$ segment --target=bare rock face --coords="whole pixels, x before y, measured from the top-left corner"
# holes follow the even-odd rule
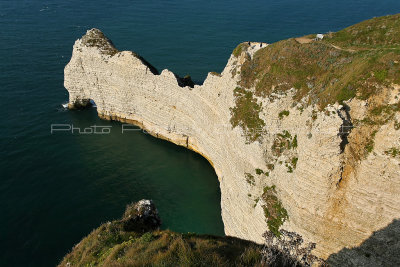
[[[127,206],[126,210],[121,221],[122,222],[123,230],[126,231],[145,232],[157,229],[161,224],[161,220],[159,216],[158,211],[152,201],[143,199],[137,202]]]
[[[202,86],[184,83],[171,72],[165,69],[160,73],[142,58],[132,52],[126,51],[118,52],[109,40],[97,29],[91,29],[82,39],[75,41],[72,57],[65,69],[65,87],[69,93],[69,106],[73,108],[93,100],[97,106],[98,115],[102,118],[138,125],[154,136],[188,148],[204,156],[213,166],[219,179],[221,191],[221,210],[226,234],[260,243],[264,241],[263,234],[267,229],[274,231],[279,228],[299,234],[306,243],[316,243],[315,256],[327,259],[331,254],[362,245],[375,231],[383,229],[400,216],[400,161],[396,151],[400,141],[399,113],[395,113],[395,120],[391,120],[374,130],[354,127],[351,131],[343,130],[355,120],[362,120],[368,103],[354,99],[342,105],[336,104],[327,106],[324,111],[320,111],[313,105],[301,105],[307,101],[307,96],[295,103],[293,99],[295,88],[283,94],[272,93],[270,97],[251,97],[237,88],[241,75],[235,75],[246,60],[254,55],[259,46],[245,47],[231,56],[223,72],[217,75],[210,73]],[[260,112],[253,121],[262,121],[261,127],[257,133],[252,133],[251,143],[247,133],[232,121],[232,115],[240,97],[248,100]],[[373,134],[373,146],[368,154],[362,157],[359,144]],[[385,97],[387,103],[399,97],[399,91],[392,88]],[[335,257],[335,264],[346,262],[346,257]],[[370,250],[370,257],[379,257],[378,253]],[[350,255],[366,256],[356,251]]]

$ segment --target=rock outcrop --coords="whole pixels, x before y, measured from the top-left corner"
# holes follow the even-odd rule
[[[159,216],[158,211],[154,204],[151,200],[145,200],[143,199],[136,203],[127,206],[127,207],[122,220],[121,220],[124,231],[146,232],[148,231],[155,230],[159,228],[161,224],[161,220]]]
[[[65,69],[65,86],[69,93],[69,108],[82,107],[92,100],[96,103],[98,114],[101,118],[135,124],[154,136],[188,148],[201,154],[213,165],[220,183],[222,216],[226,234],[262,243],[265,230],[275,231],[280,228],[297,233],[307,242],[316,243],[315,255],[325,259],[343,249],[358,246],[374,232],[384,228],[400,217],[400,114],[398,110],[400,93],[397,50],[400,46],[390,41],[390,47],[379,54],[374,50],[338,47],[327,42],[335,42],[335,35],[317,43],[301,44],[291,40],[262,48],[257,44],[241,44],[233,53],[221,74],[209,73],[203,85],[185,86],[174,73],[164,69],[160,74],[145,60],[133,52],[116,50],[113,44],[97,29],[91,29],[82,39],[75,41],[72,57]],[[292,47],[316,52],[309,58],[322,57],[315,65],[321,69],[321,79],[312,73],[303,75],[304,80],[282,80],[279,64],[287,59],[286,52]],[[385,53],[395,53],[388,56],[388,70],[367,70],[365,80],[361,80],[361,71],[351,73],[342,69],[357,69],[361,65],[367,69],[363,57],[380,62],[386,60]],[[337,94],[337,101],[329,99],[337,91],[324,91],[351,79],[355,74],[366,88],[361,95],[357,82],[342,85],[344,89]],[[265,64],[262,69],[265,73],[246,81],[269,56],[278,63]],[[259,92],[261,87],[271,81],[276,82],[265,91]],[[364,32],[350,27],[350,35]],[[380,257],[378,253],[371,251],[368,257]],[[291,78],[300,73],[293,71]],[[321,94],[329,100],[322,100]],[[354,41],[353,46],[361,45]],[[396,33],[398,28],[391,30]]]

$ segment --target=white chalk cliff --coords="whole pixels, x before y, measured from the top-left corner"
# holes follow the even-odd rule
[[[374,134],[374,147],[366,157],[350,158],[355,146],[346,145],[342,151],[343,136],[339,132],[347,117],[352,120],[362,119],[368,105],[366,101],[353,98],[346,102],[347,110],[337,103],[329,105],[321,112],[312,105],[305,105],[301,109],[293,100],[295,89],[269,97],[256,97],[257,103],[262,106],[259,116],[265,123],[260,132],[260,138],[249,142],[247,135],[241,126],[231,127],[232,109],[236,106],[234,91],[241,79],[240,75],[234,75],[245,61],[259,49],[259,44],[246,47],[237,55],[231,55],[225,68],[220,74],[209,73],[203,85],[186,86],[182,80],[169,70],[163,70],[160,74],[148,63],[133,52],[116,50],[111,42],[97,29],[92,29],[81,39],[75,41],[71,60],[65,68],[65,88],[69,91],[69,108],[85,106],[90,99],[96,102],[98,114],[101,118],[121,121],[138,125],[152,135],[186,147],[203,155],[214,167],[220,183],[222,216],[226,235],[228,235],[263,243],[263,233],[269,229],[264,209],[266,200],[262,197],[264,188],[275,186],[275,194],[288,214],[280,228],[298,233],[306,240],[317,244],[314,254],[325,259],[344,249],[359,246],[375,232],[383,229],[400,218],[400,159],[387,152],[394,147],[399,147],[400,133],[396,124],[400,119],[400,113],[396,112],[393,119],[380,126]],[[385,103],[396,103],[400,95],[399,86],[393,85],[385,90]],[[293,144],[289,148],[277,154],[270,149],[278,140]],[[347,137],[349,144],[357,144],[361,130],[352,130]],[[368,262],[364,255],[358,255],[358,262]],[[383,263],[373,255],[372,260]]]

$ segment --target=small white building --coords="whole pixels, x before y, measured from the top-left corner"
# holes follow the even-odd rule
[[[317,42],[318,41],[323,39],[324,37],[324,35],[322,34],[317,34],[316,37]]]

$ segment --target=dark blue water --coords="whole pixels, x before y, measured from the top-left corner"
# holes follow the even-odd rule
[[[100,223],[120,217],[127,203],[144,198],[155,199],[165,226],[175,231],[224,234],[220,213],[220,195],[217,178],[213,170],[203,158],[187,150],[138,132],[120,135],[120,123],[99,121],[94,110],[78,111],[63,111],[59,105],[67,101],[67,93],[63,86],[63,69],[71,55],[73,42],[92,27],[100,28],[111,38],[120,50],[135,50],[159,69],[167,68],[181,75],[191,74],[196,81],[202,81],[209,71],[221,71],[234,47],[240,42],[249,40],[269,42],[310,33],[334,31],[368,18],[400,12],[400,0],[375,1],[369,0],[304,1],[294,0],[270,1],[253,0],[243,1],[154,0],[138,1],[76,1],[0,0],[0,173],[0,266],[54,266],[71,247]],[[66,123],[85,128],[94,124],[112,126],[111,134],[102,136],[86,136],[66,134],[50,135],[50,123]]]

